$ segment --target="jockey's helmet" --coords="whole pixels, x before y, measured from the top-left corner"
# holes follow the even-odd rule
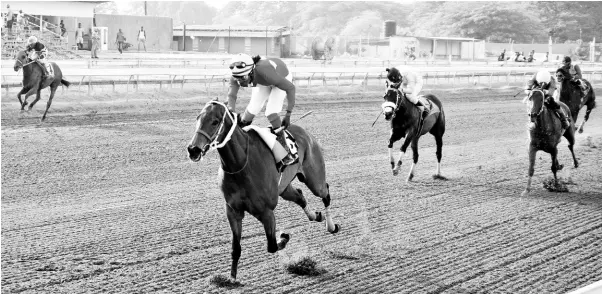
[[[34,36],[30,36],[28,39],[28,44],[34,44],[38,42],[37,38]]]
[[[541,70],[539,71],[538,71],[535,78],[537,83],[541,85],[544,83],[547,84],[549,84],[551,79],[551,74],[546,70]]]
[[[392,68],[388,68],[385,70],[389,73],[387,73],[387,78],[392,84],[392,86],[397,87],[399,86],[402,81],[402,77],[401,73],[397,68],[393,67]]]
[[[229,67],[232,73],[232,76],[237,77],[243,77],[249,75],[254,67],[254,62],[251,56],[243,53],[239,53],[231,59]]]

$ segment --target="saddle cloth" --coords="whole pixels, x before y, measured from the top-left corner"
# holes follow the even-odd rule
[[[255,131],[264,141],[268,147],[272,150],[274,145],[278,143],[276,139],[276,135],[271,132],[271,127],[261,127],[253,125],[250,125],[243,128],[244,131],[247,132],[251,130]],[[286,144],[288,145],[292,155],[296,157],[298,154],[298,146],[295,139],[292,135],[288,130],[284,130]]]
[[[429,116],[440,112],[440,110],[438,106],[434,103],[422,95],[421,94],[418,98],[429,112]]]

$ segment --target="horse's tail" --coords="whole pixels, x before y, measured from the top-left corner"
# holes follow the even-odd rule
[[[61,84],[62,84],[67,87],[69,87],[71,84],[69,81],[62,79],[61,80]]]

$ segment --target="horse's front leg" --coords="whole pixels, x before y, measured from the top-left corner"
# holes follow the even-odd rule
[[[236,279],[238,262],[241,255],[241,247],[240,243],[242,231],[242,221],[244,216],[244,212],[239,212],[233,209],[228,205],[226,203],[226,212],[231,229],[232,233],[232,253],[231,275],[232,279]]]
[[[587,111],[586,109],[585,115],[582,122],[581,123],[578,128],[578,132],[581,133],[583,133],[583,127],[585,123],[589,118],[589,116],[591,112],[593,107],[591,102],[590,104],[588,101],[587,107]]]
[[[530,192],[531,187],[532,177],[534,173],[534,168],[536,156],[537,149],[532,145],[530,143],[529,148],[529,160],[528,179],[526,189],[522,192],[521,196],[527,196]]]
[[[418,142],[420,137],[416,136],[414,140],[411,141],[411,145],[413,154],[413,162],[411,166],[410,171],[406,180],[406,182],[410,182],[413,179],[414,175],[415,168],[417,164],[419,156],[418,151]]]
[[[410,135],[408,135],[407,137],[406,135],[404,142],[401,147],[400,150],[399,156],[398,157],[397,162],[393,170],[393,175],[397,175],[399,172],[400,168],[402,164],[402,159],[404,156],[406,151],[414,136]]]
[[[263,223],[266,235],[268,248],[268,253],[274,253],[280,250],[284,249],[291,237],[287,234],[283,233],[278,236],[281,239],[277,240],[276,235],[276,226],[275,217],[273,212],[274,211],[266,207],[263,213],[259,216],[259,220]]]
[[[21,98],[21,94],[22,95],[28,92],[29,90],[29,88],[27,87],[23,87],[17,95],[17,97],[21,106],[21,110],[24,110],[24,106],[23,102]]]
[[[390,136],[388,144],[388,150],[390,161],[391,167],[393,171],[393,174],[396,175],[395,168],[395,160],[393,154],[393,147],[394,143],[402,138],[404,134],[401,130],[392,128],[390,132]]]
[[[41,90],[43,89],[39,88],[36,93],[36,97],[34,101],[29,105],[29,110],[30,112],[35,105],[41,98]]]
[[[38,87],[33,87],[29,89],[25,95],[24,99],[23,100],[22,109],[20,110],[25,110],[25,106],[29,105],[28,104],[27,101],[28,97],[34,94],[35,93],[39,92],[38,89]]]

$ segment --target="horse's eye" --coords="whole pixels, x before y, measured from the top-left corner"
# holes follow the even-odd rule
[[[213,126],[217,125],[219,122],[218,120],[214,120],[212,123]]]

